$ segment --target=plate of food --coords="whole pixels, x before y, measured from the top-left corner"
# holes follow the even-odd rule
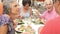
[[[16,29],[15,27],[16,32],[24,32],[25,28],[25,26],[23,25],[17,25]]]

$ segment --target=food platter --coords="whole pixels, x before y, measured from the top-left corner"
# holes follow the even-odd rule
[[[39,24],[41,24],[41,22],[38,17],[38,19],[31,19],[31,18],[22,19],[22,22],[19,22],[24,24],[18,24],[15,30],[16,30],[16,32],[18,32],[18,33],[23,33],[23,32],[30,32],[30,33],[35,33],[35,30],[34,29],[35,27],[38,27],[38,26],[36,26],[36,25],[39,25],[40,26]],[[33,24],[32,23],[33,23]],[[43,23],[42,23],[43,24]],[[31,25],[32,24],[32,25]],[[35,24],[35,25],[34,24]],[[32,26],[33,26],[33,27]],[[34,27],[34,28],[33,27]],[[32,32],[33,31],[33,32]]]

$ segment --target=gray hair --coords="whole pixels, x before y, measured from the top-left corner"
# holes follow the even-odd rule
[[[48,2],[49,3],[53,4],[53,1],[51,0],[46,0],[45,2],[45,6]]]
[[[15,0],[4,0],[3,3],[3,13],[5,14],[9,14],[10,11],[9,11],[11,7],[11,3],[16,2]]]

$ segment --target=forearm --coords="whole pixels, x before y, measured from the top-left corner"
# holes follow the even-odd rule
[[[8,25],[3,25],[5,26],[1,26],[0,29],[0,34],[7,34],[8,32]]]

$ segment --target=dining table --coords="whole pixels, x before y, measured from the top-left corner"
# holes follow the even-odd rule
[[[41,23],[41,21],[38,17],[37,19],[33,18],[32,19],[30,18],[26,18],[24,19],[17,19],[18,23],[17,27],[15,29],[16,33],[15,31],[15,34],[20,34],[24,32],[27,32],[25,31],[30,29],[28,29],[29,27],[29,25],[32,32],[34,29],[34,33],[32,34],[38,34],[38,30],[39,28],[44,26],[43,20]],[[21,29],[21,28],[22,24],[24,27],[22,29],[25,29],[22,31],[18,30]],[[27,27],[28,25],[28,28]]]

